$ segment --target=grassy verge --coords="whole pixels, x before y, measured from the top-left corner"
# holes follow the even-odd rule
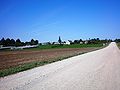
[[[56,59],[43,61],[36,61],[29,63],[23,64],[16,67],[12,67],[8,69],[2,70],[0,70],[0,77],[3,77],[8,75],[15,74],[15,73],[23,71],[34,68],[35,67],[41,66],[47,64],[52,63],[57,61],[61,61],[61,60],[69,58],[75,56],[80,55],[86,53],[85,52],[76,54],[70,56],[60,57]]]
[[[120,43],[117,43],[119,50],[120,48]]]

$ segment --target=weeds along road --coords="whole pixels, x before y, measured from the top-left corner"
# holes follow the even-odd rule
[[[110,45],[103,49],[95,51],[81,55],[77,56],[50,64],[32,69],[27,71],[21,72],[17,74],[11,75],[4,78],[0,78],[0,90],[120,90],[120,51],[116,45],[116,43],[112,42]]]

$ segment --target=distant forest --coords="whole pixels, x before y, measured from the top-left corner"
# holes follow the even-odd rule
[[[0,41],[0,45],[7,46],[19,46],[32,45],[37,45],[39,43],[38,40],[31,39],[31,41],[27,42],[23,42],[19,39],[16,40],[7,38],[7,39],[2,38]]]
[[[112,42],[112,40],[110,39],[101,40],[98,38],[90,39],[89,37],[89,40],[85,40],[85,41],[81,39],[79,40],[74,40],[74,43],[77,44],[81,42],[83,42],[87,41],[87,44],[96,44],[105,43]]]
[[[96,44],[107,43],[114,42],[119,43],[120,41],[120,39],[114,39],[116,40],[108,39],[102,39],[102,40],[98,38],[90,39],[89,37],[89,40],[81,40],[83,39],[78,40],[74,40],[74,42],[72,43],[76,44],[74,43],[79,44],[77,43],[88,41],[87,45],[88,44]]]

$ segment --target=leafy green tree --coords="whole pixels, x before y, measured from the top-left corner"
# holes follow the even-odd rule
[[[38,40],[31,39],[30,45],[37,45],[38,44]]]
[[[15,46],[21,46],[22,45],[20,39],[17,39],[15,43]]]
[[[36,45],[40,42],[38,40],[35,40],[35,45]]]
[[[15,46],[15,40],[13,39],[11,39],[11,46]]]
[[[25,45],[30,45],[31,42],[25,42]]]
[[[79,42],[79,40],[74,40],[74,44],[78,44]]]
[[[35,45],[35,43],[34,39],[31,39],[31,40],[30,44],[33,45]]]

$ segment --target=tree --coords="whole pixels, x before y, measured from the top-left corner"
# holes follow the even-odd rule
[[[17,39],[16,42],[21,43],[20,39]]]
[[[21,46],[25,46],[25,42],[21,42]]]
[[[77,40],[74,40],[74,44],[81,44],[79,43],[84,41],[81,39]]]
[[[71,43],[69,44],[73,44],[75,43],[71,41],[73,40],[67,40]]]
[[[31,39],[30,45],[37,45],[38,44],[38,40]]]
[[[120,39],[115,39],[114,41],[117,43],[119,43],[120,41]]]
[[[33,45],[35,45],[35,43],[34,39],[31,39],[31,40],[30,44]]]
[[[79,42],[79,40],[74,40],[74,44],[78,44]]]
[[[30,45],[31,42],[25,42],[25,45]]]
[[[5,46],[5,39],[3,37],[0,42],[0,46],[1,45]]]
[[[17,39],[15,43],[15,46],[21,46],[22,45],[20,39]]]
[[[35,40],[35,45],[37,45],[39,43],[38,40]]]
[[[58,41],[61,45],[62,42],[61,37],[60,39],[60,35]]]
[[[99,37],[98,39],[97,37],[97,41],[100,41]]]
[[[11,41],[8,37],[5,41],[5,46],[10,46],[11,45]]]
[[[82,38],[81,40],[80,38],[79,42],[83,42]]]
[[[11,39],[11,46],[15,46],[15,40],[13,39]]]

